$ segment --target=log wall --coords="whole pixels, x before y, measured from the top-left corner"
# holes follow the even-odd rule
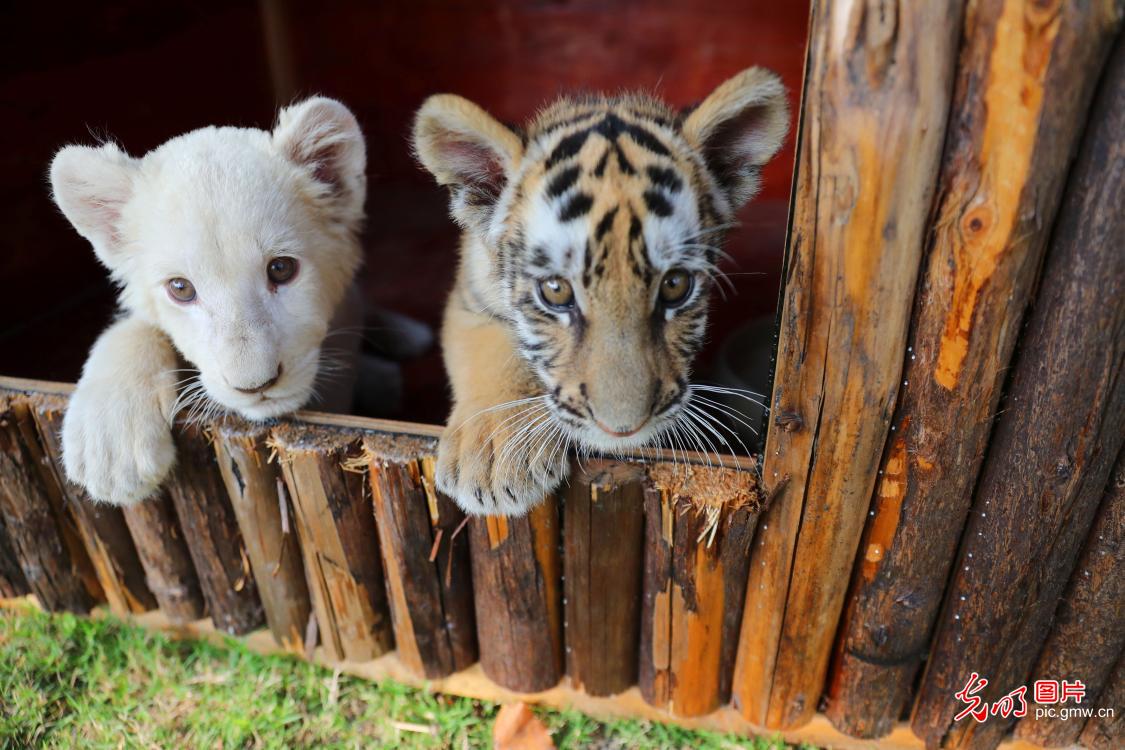
[[[124,511],[94,505],[62,473],[58,434],[70,386],[0,378],[0,598],[32,594],[47,609],[85,612],[103,602],[118,616],[169,623],[191,632],[262,633],[269,646],[337,667],[480,696],[546,701],[744,732],[781,731],[786,740],[851,747],[993,748],[1004,742],[1121,747],[1125,671],[1122,442],[1125,438],[1125,152],[1125,60],[1121,40],[1122,0],[947,0],[931,3],[834,2],[814,2],[768,435],[764,456],[724,460],[654,451],[576,463],[571,482],[523,518],[467,518],[433,486],[433,456],[440,427],[304,413],[268,426],[229,421],[176,429],[182,461],[166,490]],[[1039,679],[1083,680],[1089,717],[1058,721],[1007,714],[956,718],[966,704],[956,695],[975,671],[989,681],[979,696],[993,706]]]

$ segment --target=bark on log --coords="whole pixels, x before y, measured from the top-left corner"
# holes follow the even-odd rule
[[[295,516],[318,633],[330,659],[362,661],[378,657],[394,648],[392,626],[383,579],[383,573],[366,472],[366,460],[360,443],[350,435],[324,427],[287,424],[274,430],[270,444],[278,451],[281,468]]]
[[[1024,3],[1013,0],[979,0],[967,13],[956,88],[925,269],[915,306],[901,397],[893,420],[894,430],[883,456],[878,483],[853,576],[829,685],[827,715],[840,731],[869,739],[889,733],[910,700],[918,669],[924,657],[967,514],[1010,359],[1061,196],[1069,162],[1076,152],[1097,77],[1116,26],[1106,14],[1107,4]]]
[[[931,200],[936,183],[960,30],[961,0],[920,3],[833,3],[821,0],[813,8],[777,360],[764,471],[765,482],[778,501],[765,513],[747,588],[757,602],[744,619],[735,690],[735,701],[746,719],[771,728],[796,727],[813,717],[823,687],[833,640],[899,388],[909,322]]]
[[[567,672],[573,687],[593,696],[613,696],[631,687],[637,681],[639,625],[644,559],[644,470],[636,464],[595,460],[574,466],[566,491],[564,507],[564,624]]]
[[[188,623],[204,616],[205,605],[199,581],[171,499],[164,490],[144,501],[123,509],[123,516],[135,544],[149,590],[153,593],[161,611],[173,623]]]
[[[469,524],[474,595],[481,667],[487,676],[501,686],[517,692],[539,692],[555,686],[562,676],[563,660],[558,507],[552,495],[524,517],[472,517]]]
[[[28,583],[19,564],[15,551],[7,533],[6,526],[2,513],[0,513],[0,598],[10,598],[23,596],[29,593]]]
[[[994,432],[948,591],[912,720],[913,730],[931,746],[994,748],[1012,721],[994,715],[981,725],[971,719],[954,724],[953,719],[961,704],[954,696],[974,670],[990,681],[979,697],[990,702],[1027,683],[1056,607],[1091,524],[1125,432],[1125,253],[1120,252],[1125,240],[1125,147],[1120,136],[1125,130],[1125,58],[1119,43],[1102,81],[1077,162],[1072,168],[1038,294],[1016,357],[1005,405]]]
[[[71,520],[64,518],[60,488],[50,485],[30,413],[23,398],[0,394],[0,515],[3,519],[7,535],[31,593],[37,596],[41,605],[48,610],[86,613],[100,597],[101,591]]]
[[[1096,714],[1087,720],[1079,738],[1080,745],[1091,750],[1118,750],[1125,745],[1125,669],[1125,654],[1122,654],[1108,682],[1096,704]],[[1096,715],[1107,709],[1112,710],[1113,714]]]
[[[66,399],[57,395],[37,394],[30,399],[31,409],[55,480],[61,489],[67,506],[77,522],[77,528],[111,610],[120,617],[147,611],[156,607],[158,603],[145,582],[144,571],[120,507],[93,502],[82,487],[66,480],[61,458],[61,431]]]
[[[168,486],[212,621],[217,629],[233,635],[244,634],[264,624],[263,608],[240,531],[208,435],[195,426],[176,426],[177,465]]]
[[[363,442],[369,461],[369,477],[398,655],[414,673],[432,680],[466,668],[476,662],[477,654],[468,535],[456,534],[465,516],[451,500],[436,491],[433,477],[435,443],[401,436],[368,435]]]
[[[231,505],[239,527],[270,630],[276,642],[292,653],[303,654],[305,650],[304,637],[311,610],[311,606],[296,529],[277,463],[270,463],[270,451],[265,442],[267,433],[263,428],[228,418],[216,426],[215,454]]]
[[[1080,558],[1071,577],[1069,590],[1056,615],[1056,621],[1034,672],[1034,680],[1081,680],[1087,688],[1083,706],[1095,705],[1108,682],[1117,657],[1125,651],[1125,451],[1122,450]],[[1082,730],[1081,722],[1054,717],[1036,718],[1036,704],[1032,704],[1028,716],[1017,725],[1016,737],[1044,747],[1063,747],[1076,743]],[[1122,703],[1117,710],[1125,709]]]
[[[743,614],[751,542],[761,502],[755,472],[688,466],[653,466],[650,483],[645,490],[645,561],[638,684],[645,702],[684,717],[702,716],[716,710],[729,699],[740,624]]]

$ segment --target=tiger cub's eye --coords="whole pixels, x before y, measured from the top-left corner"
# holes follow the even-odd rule
[[[538,291],[543,301],[548,307],[558,310],[567,310],[574,306],[574,293],[571,284],[566,280],[560,277],[552,277],[538,283]]]
[[[172,299],[178,302],[185,303],[193,301],[196,296],[196,290],[192,283],[186,279],[181,277],[176,277],[166,281],[166,288]]]
[[[694,285],[694,278],[690,273],[682,269],[674,269],[667,272],[661,280],[659,292],[662,303],[668,308],[675,307],[686,301]]]
[[[290,282],[295,276],[298,269],[298,261],[294,258],[286,256],[273,258],[267,265],[267,275],[271,283],[276,285],[280,285]]]

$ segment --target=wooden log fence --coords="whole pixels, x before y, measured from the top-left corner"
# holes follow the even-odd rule
[[[839,616],[901,381],[907,330],[921,258],[928,207],[934,193],[955,67],[961,2],[953,1],[897,4],[823,2],[813,3],[778,350],[763,473],[767,487],[779,497],[766,513],[754,547],[747,595],[763,605],[745,610],[734,691],[736,704],[749,721],[772,728],[793,727],[807,722],[817,710]]]
[[[1030,301],[1070,162],[1082,134],[1086,112],[1115,25],[1099,4],[1046,4],[1042,8],[1015,1],[991,0],[975,3],[965,20],[957,81],[935,207],[927,240],[928,256],[915,304],[899,403],[893,419],[894,435],[886,446],[844,618],[828,692],[827,716],[843,731],[865,738],[888,734],[909,703],[919,667],[924,659],[955,555],[1025,309]]]
[[[741,732],[780,732],[786,740],[842,747],[991,749],[1003,743],[1114,749],[1125,744],[1125,464],[1125,62],[1122,0],[945,0],[931,3],[814,2],[768,432],[763,456],[731,457],[651,451],[575,462],[570,482],[523,518],[466,517],[434,487],[435,426],[303,413],[265,426],[232,419],[175,428],[180,463],[166,489],[125,510],[96,505],[64,476],[59,436],[70,385],[0,378],[0,599],[32,595],[46,610],[84,613],[104,603],[116,616],[197,633],[217,631],[342,669],[480,697],[533,700]],[[975,671],[989,682],[979,695],[988,707],[1021,690],[1031,712],[1034,680],[1083,681],[1085,719],[1003,715],[955,719],[967,703],[957,696]]]
[[[1125,231],[1125,143],[1125,51],[1119,43],[1105,75],[1053,234],[1040,288],[1013,368],[1003,409],[993,434],[938,623],[912,717],[913,731],[933,746],[995,748],[1013,719],[993,715],[987,722],[954,721],[958,703],[950,698],[962,689],[973,670],[990,680],[980,697],[991,703],[1027,683],[1125,436],[1125,255],[1121,249]]]

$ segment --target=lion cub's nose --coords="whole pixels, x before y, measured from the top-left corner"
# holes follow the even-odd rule
[[[259,393],[268,389],[277,383],[282,374],[282,365],[279,363],[277,371],[273,377],[257,386],[247,388],[239,387],[235,387],[236,390],[242,393],[249,394]]]

